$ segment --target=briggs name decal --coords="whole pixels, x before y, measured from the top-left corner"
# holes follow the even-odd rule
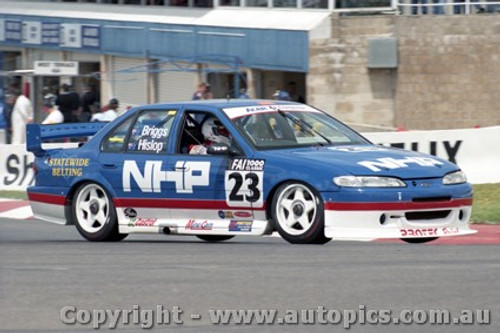
[[[210,162],[178,161],[175,165],[175,171],[166,171],[162,170],[163,161],[146,161],[142,173],[135,160],[126,160],[124,162],[122,178],[123,192],[131,192],[131,180],[132,178],[142,192],[161,192],[161,186],[162,182],[171,182],[175,183],[176,193],[193,193],[194,186],[209,186]]]

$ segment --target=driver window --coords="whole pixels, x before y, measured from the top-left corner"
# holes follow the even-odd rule
[[[206,155],[208,147],[214,144],[222,144],[230,146],[232,137],[226,128],[222,124],[218,118],[212,114],[207,112],[195,112],[187,111],[185,115],[182,126],[182,130],[178,152],[181,154],[202,155]]]
[[[176,110],[146,110],[139,115],[131,130],[130,137],[127,147],[128,152],[145,152],[158,154],[161,153],[165,153],[167,149],[168,138],[170,133],[171,126],[176,114]]]

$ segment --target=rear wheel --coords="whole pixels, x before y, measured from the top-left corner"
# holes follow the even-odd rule
[[[106,191],[99,185],[95,183],[85,183],[78,188],[73,199],[72,208],[73,218],[78,232],[86,239],[92,241],[119,241],[125,238],[128,234],[120,234],[118,231],[118,223],[116,215],[116,211],[113,203]]]
[[[228,236],[222,235],[196,235],[198,238],[208,242],[218,242],[228,240],[234,237],[235,236],[229,235]]]
[[[272,201],[271,215],[277,230],[282,237],[289,242],[295,244],[324,244],[331,240],[324,235],[324,213],[323,204],[321,199],[314,189],[305,184],[294,182],[287,182],[279,187]]]
[[[439,238],[437,237],[431,237],[427,238],[401,238],[401,240],[407,243],[414,244],[420,244],[430,242],[435,240]]]

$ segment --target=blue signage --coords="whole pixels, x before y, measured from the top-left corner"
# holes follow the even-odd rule
[[[47,45],[58,46],[60,43],[60,24],[58,23],[42,22],[42,43],[43,45]]]
[[[82,47],[93,48],[100,48],[100,26],[82,25]]]
[[[22,24],[21,20],[6,20],[5,23],[5,40],[8,42],[21,42],[22,40]]]

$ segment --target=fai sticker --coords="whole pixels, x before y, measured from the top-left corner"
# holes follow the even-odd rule
[[[228,169],[225,173],[225,181],[226,203],[231,207],[263,207],[263,178],[265,161],[258,159],[235,159],[228,162]]]

